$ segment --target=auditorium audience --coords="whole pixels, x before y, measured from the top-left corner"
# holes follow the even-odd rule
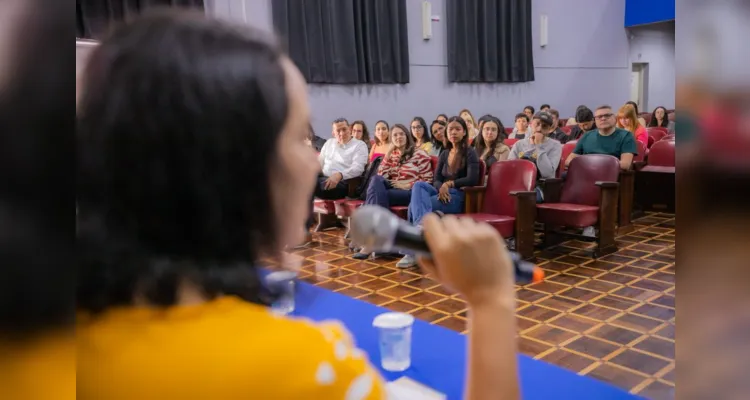
[[[368,149],[368,154],[371,146],[371,141],[368,129],[364,121],[360,120],[352,122],[351,128],[353,137],[364,142]]]
[[[549,112],[551,108],[552,107],[548,104],[542,104],[540,107],[539,111],[544,111]]]
[[[311,124],[308,124],[308,135],[305,139],[305,143],[313,148],[319,153],[326,142],[326,140],[316,135],[313,128]]]
[[[518,113],[515,117],[515,123],[514,128],[512,132],[507,138],[514,139],[524,139],[527,135],[531,135],[532,131],[529,123],[530,117],[525,113]]]
[[[464,206],[464,193],[460,189],[465,186],[474,186],[482,182],[479,173],[479,159],[475,150],[468,145],[468,129],[463,118],[456,116],[450,118],[447,126],[448,136],[447,150],[440,155],[433,185],[426,182],[416,182],[412,188],[411,199],[409,203],[408,218],[413,225],[421,225],[423,217],[428,213],[435,212],[450,214],[462,213]],[[415,265],[416,261],[413,255],[405,255],[396,265],[401,268],[407,268]]]
[[[439,156],[442,151],[444,150],[447,145],[446,128],[446,122],[440,120],[436,120],[432,122],[431,127],[433,146],[430,156]]]
[[[417,148],[413,135],[406,133],[407,128],[400,124],[395,124],[391,131],[392,146],[381,162],[376,175],[370,179],[364,204],[372,204],[387,208],[394,206],[408,206],[411,196],[411,189],[416,182],[425,182],[431,184],[433,179],[433,174],[431,158],[424,150]],[[352,256],[356,259],[365,259],[370,255],[366,253],[358,253]]]
[[[411,134],[413,137],[415,146],[428,154],[432,152],[433,144],[429,130],[425,121],[422,117],[415,117],[412,121],[410,125],[411,130]],[[391,133],[393,135],[393,129]]]
[[[375,132],[374,145],[371,147],[368,160],[371,162],[378,157],[382,157],[387,152],[390,147],[390,128],[388,123],[383,120],[379,120],[376,124]]]
[[[441,121],[447,124],[447,122],[448,118],[446,114],[439,114],[436,118],[437,121]]]
[[[468,109],[464,109],[460,111],[459,115],[464,121],[466,125],[467,129],[467,136],[468,136],[467,140],[469,140],[477,135],[479,132],[476,121],[472,113]],[[445,122],[448,123],[448,121]]]
[[[570,141],[579,140],[584,133],[596,128],[594,114],[588,107],[582,105],[577,108],[575,117],[576,123],[571,130],[569,135],[561,143],[566,143]]]
[[[666,108],[662,106],[658,106],[653,111],[649,122],[647,127],[663,127],[667,129],[670,133],[674,133],[674,121],[670,121],[668,118],[668,114]]]
[[[648,134],[646,128],[639,123],[635,110],[631,105],[627,104],[618,109],[617,120],[617,127],[623,129],[627,130],[632,133],[637,142],[641,142],[644,146],[648,146]]]
[[[548,113],[552,116],[553,120],[552,129],[551,134],[550,132],[549,137],[562,143],[567,140],[568,136],[559,126],[559,114],[558,110],[554,109],[549,109]]]
[[[592,154],[605,154],[617,157],[620,161],[620,168],[623,170],[629,170],[632,164],[633,156],[637,154],[637,147],[635,139],[629,131],[617,127],[615,123],[615,116],[611,107],[606,104],[597,108],[595,112],[595,116],[597,123],[597,128],[584,134],[578,141],[575,148],[565,162],[566,168],[574,158],[581,155]]]
[[[502,142],[504,135],[504,128],[500,120],[492,116],[488,116],[487,120],[483,121],[481,134],[474,141],[473,145],[479,158],[485,162],[486,166],[486,172],[489,173],[490,166],[497,161],[501,161],[507,159],[510,152],[510,148]]]
[[[538,112],[534,117],[537,123],[534,126],[534,133],[528,137],[518,141],[513,146],[508,159],[512,160],[517,159],[523,159],[533,162],[537,168],[538,173],[536,178],[543,179],[554,178],[559,165],[562,152],[562,143],[549,137],[553,130],[554,124],[554,120],[551,114],[546,112]],[[541,189],[537,185],[536,189],[537,197],[537,202],[543,202],[543,194]]]
[[[640,115],[637,103],[633,101],[629,101],[625,103],[627,104],[625,105],[629,105],[633,107],[637,116],[638,116],[639,124],[640,122],[641,126],[646,126],[646,122],[644,118],[640,116]]]

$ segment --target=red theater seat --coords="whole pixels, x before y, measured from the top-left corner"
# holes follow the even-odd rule
[[[536,195],[534,188],[537,172],[534,164],[526,160],[506,160],[494,163],[490,169],[486,186],[479,186],[463,189],[467,194],[472,193],[477,199],[477,213],[466,213],[474,220],[487,223],[494,227],[503,237],[516,237],[516,249],[523,258],[529,258],[533,256],[534,233],[534,222]]]
[[[648,113],[643,112],[645,113],[640,113],[638,116],[639,118],[643,118],[647,125],[649,124],[651,119],[651,115],[652,114]]]
[[[653,145],[653,143],[658,142],[660,140],[665,136],[669,134],[668,130],[666,128],[660,127],[648,127],[647,130],[649,137],[654,139],[652,144],[651,138],[649,141],[650,144]]]
[[[565,134],[569,136],[571,132],[572,128],[571,126],[561,126],[561,128],[560,128]]]
[[[570,141],[563,145],[561,154],[560,163],[556,172],[556,178],[560,178],[565,169],[565,161],[573,151],[575,148],[577,141]]]
[[[671,168],[671,172],[675,172],[675,141],[671,140],[660,140],[653,145],[649,152],[648,163],[645,167],[641,168],[642,171],[655,171],[654,167],[658,167],[662,170],[664,169],[660,167]]]
[[[514,128],[512,127],[505,127],[505,133],[509,135],[510,134],[512,133]]]
[[[313,231],[317,232],[338,225],[339,223],[337,215],[337,202],[341,202],[345,200],[326,200],[314,198],[313,211],[318,216],[318,223]],[[349,196],[354,196],[357,188],[363,180],[360,176],[346,181]]]
[[[595,255],[599,255],[616,249],[615,231],[618,214],[619,160],[615,157],[607,155],[586,155],[577,157],[571,162],[564,185],[559,179],[549,179],[544,181],[545,203],[537,205],[537,220],[545,225],[545,246],[552,245],[553,230],[561,226],[579,228],[594,226],[599,228],[598,243]]]
[[[675,165],[675,142],[672,140],[661,140],[654,144],[650,150],[646,165],[638,168],[635,183],[635,202],[643,208],[647,210],[654,210],[671,212],[675,212],[675,174],[676,170]]]
[[[509,138],[504,140],[503,139],[503,143],[509,147],[511,147],[512,149],[513,145],[520,139],[513,139]]]
[[[633,158],[633,162],[643,162],[645,159],[647,152],[647,146],[642,143],[643,142],[637,141],[636,140],[638,154]]]

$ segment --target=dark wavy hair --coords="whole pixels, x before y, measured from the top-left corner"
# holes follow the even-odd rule
[[[496,124],[498,128],[498,133],[497,137],[493,142],[488,145],[485,141],[483,136],[481,132],[476,138],[473,143],[473,146],[477,152],[480,157],[483,155],[485,150],[489,148],[488,154],[493,154],[497,145],[503,141],[506,135],[505,132],[504,127],[499,119],[493,116],[491,116],[483,122],[485,123],[492,122]]]
[[[449,118],[447,125],[453,122],[456,122],[460,124],[465,133],[462,139],[459,141],[457,151],[452,163],[448,165],[450,173],[454,173],[463,167],[465,164],[467,156],[466,153],[469,147],[468,142],[470,133],[464,120],[459,116],[454,116]],[[450,151],[454,147],[453,143],[447,140],[446,149]],[[448,131],[446,131],[446,136],[448,135]]]
[[[392,138],[392,129],[400,129],[406,134],[407,142],[405,148],[401,153],[399,160],[399,164],[403,164],[411,158],[416,150],[416,146],[414,138],[407,127],[402,124],[396,123],[391,128],[391,145],[387,153],[384,157],[384,159],[388,159],[388,158],[395,147],[394,146]]]
[[[422,143],[432,142],[431,136],[431,132],[430,132],[425,120],[421,117],[418,116],[413,118],[412,123],[416,121],[422,126],[423,130],[423,136]],[[410,125],[410,130],[408,131],[413,137],[413,133],[411,131],[411,127]],[[416,138],[414,138],[415,144],[416,146]]]
[[[433,135],[431,135],[433,146],[433,147],[439,149],[437,150],[441,150],[446,147],[445,146],[444,142],[439,140]],[[431,131],[435,124],[437,124],[447,128],[447,124],[443,121],[439,120],[435,120],[431,123],[430,128]],[[447,142],[447,132],[445,132],[443,141]]]
[[[79,210],[77,299],[79,310],[96,313],[115,306],[131,306],[136,295],[157,306],[175,305],[179,288],[184,283],[194,284],[209,298],[224,294],[238,296],[248,301],[263,303],[263,291],[254,264],[262,254],[276,247],[276,214],[271,197],[270,171],[277,167],[277,143],[289,111],[281,48],[259,30],[223,24],[196,12],[164,12],[143,17],[116,30],[97,47],[89,61],[77,128],[77,191]]]
[[[363,133],[362,135],[362,139],[361,139],[366,145],[368,149],[369,150],[371,146],[369,130],[368,130],[367,126],[364,121],[360,120],[355,120],[357,121],[352,122],[351,126],[353,129],[353,126],[358,124],[362,126]]]
[[[669,124],[668,113],[666,108],[662,106],[657,106],[652,112],[650,120],[648,124],[648,127],[668,127]],[[660,126],[658,123],[658,121],[656,117],[656,111],[660,108],[664,110],[664,117]]]

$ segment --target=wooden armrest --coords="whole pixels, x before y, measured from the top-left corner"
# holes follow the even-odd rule
[[[639,171],[644,167],[649,164],[646,163],[648,162],[642,161],[632,162],[633,170],[635,171]],[[623,172],[625,172],[624,170]]]
[[[536,191],[512,191],[508,193],[510,194],[509,195],[517,197],[532,197],[536,198]]]
[[[483,207],[484,194],[486,190],[486,186],[465,186],[460,189],[465,193],[464,208],[464,214],[470,214],[475,213],[480,211]]]
[[[554,203],[559,202],[561,195],[563,180],[560,178],[547,178],[539,181],[539,185],[543,191],[545,202]]]
[[[482,193],[486,190],[486,186],[465,186],[459,189],[467,193]]]
[[[619,183],[618,182],[598,181],[594,184],[602,188],[615,188],[619,187]]]

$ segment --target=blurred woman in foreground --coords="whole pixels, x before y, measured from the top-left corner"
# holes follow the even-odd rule
[[[267,299],[254,266],[262,256],[276,254],[287,245],[300,242],[319,165],[313,150],[305,144],[309,117],[305,80],[276,44],[254,29],[227,26],[198,14],[167,14],[145,17],[117,30],[95,50],[87,71],[77,136],[79,218],[78,303],[79,309],[77,391],[80,398],[175,399],[181,398],[336,399],[385,399],[384,381],[341,326],[276,317],[263,304]],[[420,263],[450,288],[464,295],[470,307],[467,395],[470,400],[519,398],[516,359],[512,266],[498,234],[488,226],[454,218],[438,219],[433,214],[424,219],[426,240],[434,250],[434,260]]]

